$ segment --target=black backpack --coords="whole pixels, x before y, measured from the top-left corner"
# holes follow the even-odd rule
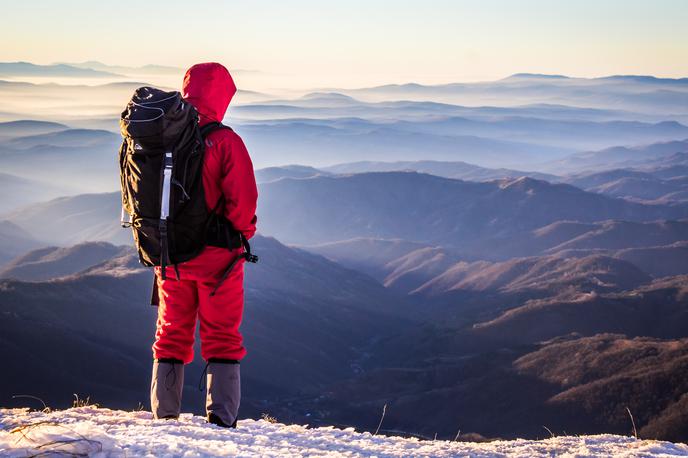
[[[165,92],[148,86],[137,89],[121,115],[120,126],[123,141],[119,154],[122,201],[122,226],[132,228],[140,262],[146,266],[160,266],[162,279],[166,279],[166,266],[173,265],[178,276],[177,264],[194,258],[208,245],[230,248],[244,247],[243,253],[229,265],[218,285],[223,281],[240,258],[256,263],[257,258],[251,254],[248,242],[219,211],[224,205],[224,199],[220,199],[212,210],[207,208],[202,179],[205,137],[216,128],[232,129],[219,123],[212,123],[199,128],[197,110],[182,98],[179,92]]]

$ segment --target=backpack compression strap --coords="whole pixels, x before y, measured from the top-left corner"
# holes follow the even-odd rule
[[[257,263],[259,259],[256,255],[252,254],[251,247],[248,240],[240,231],[236,231],[230,223],[227,221],[223,224],[227,242],[231,240],[231,236],[230,231],[235,231],[238,235],[243,251],[234,258],[227,267],[211,293],[210,296],[214,296],[219,288],[229,275],[240,259],[243,259],[247,262],[252,263]],[[211,213],[217,215],[218,210],[224,205],[225,201],[224,196],[221,195]]]
[[[240,232],[240,236],[243,248],[243,251],[233,259],[225,270],[222,276],[210,294],[211,297],[214,296],[219,288],[229,275],[240,259],[244,259],[246,262],[253,263],[257,263],[259,259],[256,255],[252,254],[251,251],[250,245],[247,239]]]
[[[233,131],[231,127],[225,125],[220,122],[210,122],[201,127],[200,130],[202,138],[204,139],[212,132],[218,129],[227,129]]]

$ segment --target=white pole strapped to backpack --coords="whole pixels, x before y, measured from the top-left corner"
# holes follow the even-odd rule
[[[172,171],[173,165],[172,156],[172,152],[166,152],[164,160],[163,181],[161,203],[160,220],[166,219],[169,215],[170,201],[170,191]]]
[[[172,152],[168,150],[165,154],[163,165],[163,182],[161,200],[160,220],[159,225],[161,241],[161,251],[160,255],[161,265],[161,275],[162,279],[166,279],[166,267],[169,263],[168,234],[167,219],[169,215],[170,201],[170,191],[173,165]]]

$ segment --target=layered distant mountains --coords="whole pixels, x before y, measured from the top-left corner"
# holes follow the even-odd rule
[[[131,250],[102,243],[91,243],[64,249],[40,249],[19,258],[4,270],[3,275],[24,280],[0,280],[0,303],[4,317],[0,322],[3,348],[13,350],[8,369],[15,376],[1,380],[4,405],[12,402],[10,396],[27,390],[56,404],[70,403],[71,392],[88,393],[102,401],[122,406],[146,401],[145,383],[150,371],[150,351],[155,309],[147,304],[152,279],[150,270],[127,266],[134,255]],[[285,247],[275,240],[259,237],[254,240],[255,250],[261,253],[261,263],[248,270],[246,320],[243,331],[255,357],[245,365],[248,410],[257,417],[261,412],[260,400],[296,394],[356,374],[353,362],[361,358],[369,344],[391,332],[407,329],[414,311],[403,300],[366,276],[349,270],[318,256]],[[189,371],[188,386],[189,395],[199,398],[195,376],[200,376],[200,363]],[[50,377],[51,384],[30,375],[37,372]],[[343,324],[356,322],[353,328]]]
[[[624,197],[632,200],[659,203],[677,202],[686,200],[686,177],[688,170],[688,142],[673,142],[652,145],[636,149],[640,155],[633,160],[627,157],[623,160],[610,156],[606,150],[598,152],[599,157],[594,153],[589,153],[584,156],[598,162],[588,164],[586,171],[558,175],[522,170],[485,168],[463,162],[425,161],[374,162],[368,161],[339,164],[321,168],[297,165],[264,168],[256,171],[256,176],[259,182],[275,181],[284,178],[306,178],[318,176],[331,176],[371,172],[412,171],[449,178],[471,181],[490,181],[509,178],[529,177],[554,183],[568,183],[585,190],[617,197]]]
[[[688,145],[684,140],[630,148],[622,147],[590,153],[578,153],[560,161],[542,166],[556,173],[547,173],[505,168],[490,168],[459,161],[438,161],[350,162],[319,168],[304,166],[288,166],[272,167],[258,170],[257,177],[260,182],[274,181],[280,178],[301,178],[370,172],[415,171],[433,175],[470,181],[487,181],[508,178],[529,177],[550,182],[566,182],[587,190],[616,197],[625,197],[640,201],[663,203],[679,202],[687,199]],[[2,189],[8,197],[0,205],[0,213],[7,212],[25,204],[71,194],[110,191],[118,188],[116,156],[121,141],[119,135],[106,130],[69,128],[62,124],[39,121],[14,121],[0,124],[0,165],[3,171]],[[327,139],[329,128],[319,127],[309,134],[299,137],[302,142],[311,134],[330,145],[304,147],[333,152],[338,148]],[[263,132],[250,133],[254,127],[244,126],[239,129],[249,136],[267,141],[270,136],[278,135],[281,127],[275,126]],[[340,139],[350,148],[356,140],[347,134]],[[471,149],[479,163],[486,157],[479,149]],[[402,136],[391,142],[384,140],[385,148],[391,148]],[[347,153],[336,158],[356,159],[355,155]],[[375,148],[370,140],[362,140],[368,147]],[[304,145],[296,143],[287,147],[298,149]],[[282,138],[279,143],[289,145],[289,138]],[[403,148],[417,149],[407,142]],[[40,167],[48,163],[51,167]]]
[[[358,237],[395,238],[443,245],[490,258],[499,258],[499,254],[489,255],[480,245],[488,240],[528,236],[531,231],[558,221],[574,221],[588,223],[610,219],[641,222],[688,217],[688,203],[656,204],[639,203],[584,191],[571,185],[550,183],[525,177],[487,182],[468,182],[412,172],[388,172],[335,176],[317,176],[304,179],[287,178],[261,184],[260,212],[262,232],[290,243],[309,245]],[[8,215],[8,220],[27,228],[39,238],[56,243],[74,243],[81,240],[105,240],[121,243],[129,236],[117,226],[120,205],[118,193],[102,193],[63,198],[23,208]],[[59,229],[52,227],[50,221],[60,221]]]
[[[86,67],[79,67],[63,64],[41,65],[34,64],[27,62],[0,62],[0,77],[78,77],[101,78],[121,76],[115,73],[101,70],[96,70]]]
[[[552,433],[630,433],[630,409],[641,437],[687,441],[688,320],[688,80],[630,76],[585,79],[551,75],[518,74],[496,82],[428,86],[413,84],[272,95],[241,89],[225,120],[243,136],[254,161],[259,188],[258,235],[252,244],[261,262],[246,267],[246,307],[243,328],[250,356],[244,362],[242,416],[274,415],[281,421],[375,430],[386,404],[382,432],[454,439],[458,431],[470,438],[545,437]],[[146,81],[174,81],[180,69],[156,66],[132,67],[85,62],[44,66],[21,63],[0,64],[0,96],[5,102],[0,121],[0,336],[7,376],[0,378],[1,405],[26,405],[27,399],[10,399],[13,394],[35,394],[55,408],[71,404],[73,392],[107,406],[133,409],[146,400],[156,310],[148,305],[152,272],[141,267],[131,244],[131,230],[121,228],[116,156],[120,142],[117,117],[132,92]],[[184,409],[197,410],[203,403],[197,384],[204,363],[197,358],[187,372]]]
[[[31,236],[26,229],[18,226],[6,220],[0,220],[0,265],[4,264],[16,256],[21,255],[31,250],[40,246],[45,243],[38,240]]]
[[[504,293],[515,293],[527,289],[531,294],[539,288],[546,295],[569,294],[573,291],[604,291],[625,289],[650,281],[650,276],[632,263],[612,256],[595,253],[576,257],[567,257],[559,255],[550,255],[515,258],[501,262],[477,261],[465,261],[463,257],[441,248],[427,247],[407,249],[389,256],[378,257],[381,250],[368,255],[366,250],[384,245],[391,246],[393,241],[361,239],[309,247],[310,251],[322,254],[352,268],[358,267],[381,281],[385,286],[408,293],[434,296],[457,291],[498,291]],[[680,267],[673,267],[681,273],[686,272],[684,263],[679,263]],[[644,264],[643,258],[637,257],[637,264]],[[683,254],[685,248],[681,247],[676,254]]]
[[[7,198],[0,205],[0,213],[19,207],[23,204],[49,199],[53,197],[99,190],[112,190],[118,186],[118,176],[116,154],[121,140],[119,136],[105,130],[71,129],[59,123],[36,121],[17,121],[0,124],[0,164],[5,178],[0,185]]]
[[[572,107],[605,108],[613,107],[629,111],[654,113],[663,115],[684,113],[688,83],[688,78],[671,79],[640,75],[619,75],[596,78],[574,78],[558,75],[546,75],[521,73],[497,81],[480,83],[458,83],[429,86],[417,84],[388,85],[370,88],[346,91],[346,94],[371,100],[406,100],[439,101],[467,104],[470,102],[502,106],[527,102],[556,103]]]
[[[31,251],[14,259],[0,270],[0,278],[11,278],[30,281],[48,280],[78,273],[115,258],[119,258],[132,253],[132,249],[128,247],[117,247],[105,242],[86,242],[70,247],[47,247]]]
[[[646,390],[628,391],[636,383],[657,385],[682,373],[686,345],[667,341],[685,334],[685,275],[654,281],[632,265],[606,258],[520,260],[505,269],[498,264],[475,270],[472,280],[456,289],[483,296],[467,297],[450,305],[442,299],[406,300],[393,287],[385,289],[371,278],[299,250],[290,249],[271,239],[259,237],[253,242],[262,262],[247,268],[247,308],[244,329],[251,356],[245,363],[246,412],[256,416],[267,407],[283,418],[299,419],[316,411],[319,418],[348,422],[361,413],[376,411],[380,400],[389,402],[389,427],[429,434],[431,430],[451,435],[449,420],[488,436],[538,435],[539,425],[521,420],[518,412],[527,408],[533,417],[557,430],[578,431],[600,430],[622,432],[627,425],[621,414],[627,405],[638,411],[648,403]],[[154,311],[145,302],[150,285],[150,272],[134,266],[131,250],[100,243],[65,249],[42,249],[19,258],[4,274],[25,280],[3,280],[0,299],[3,309],[3,346],[13,349],[12,373],[23,376],[4,380],[3,392],[14,393],[24,387],[59,406],[69,402],[68,388],[112,405],[128,406],[144,400]],[[674,386],[674,392],[656,391],[651,406],[637,416],[641,428],[656,437],[683,437],[677,427],[681,421],[675,396],[682,386]],[[51,371],[51,385],[31,381],[27,374],[44,370],[48,361],[76,369],[68,372]],[[435,408],[436,415],[420,424],[404,415],[423,404]],[[194,365],[189,368],[188,402],[199,396],[192,387],[202,367]],[[506,410],[487,399],[499,392],[513,407]],[[627,385],[621,384],[614,366],[629,367]],[[391,257],[409,249],[396,242],[385,247]],[[568,352],[586,352],[588,359],[559,357]],[[89,360],[89,378],[77,367],[81,360]],[[561,289],[580,288],[578,295],[562,297]],[[440,408],[452,393],[451,410]],[[373,419],[357,423],[362,427],[372,427]],[[504,311],[504,301],[519,305]],[[290,404],[295,395],[300,399],[298,406]],[[529,271],[516,267],[525,261]],[[45,281],[36,282],[36,271]],[[565,277],[570,284],[558,287]]]
[[[559,431],[625,431],[624,408],[643,409],[652,397],[656,403],[639,415],[641,428],[653,437],[682,438],[680,404],[674,391],[626,391],[603,363],[557,366],[559,351],[591,352],[604,343],[629,347],[628,383],[650,383],[659,390],[661,377],[682,377],[684,367],[668,357],[650,359],[638,356],[642,351],[681,352],[677,339],[685,335],[688,216],[684,204],[640,203],[530,178],[469,182],[413,172],[380,172],[345,175],[303,167],[267,170],[261,189],[261,231],[304,245],[307,251],[287,247],[273,239],[258,237],[253,245],[262,262],[247,268],[247,308],[244,329],[252,356],[246,363],[246,412],[256,416],[268,407],[281,418],[374,426],[375,411],[388,402],[390,430],[450,436],[456,424],[489,437],[538,436],[543,422]],[[110,404],[126,407],[144,399],[153,318],[147,304],[151,273],[138,267],[131,249],[97,241],[64,247],[40,248],[17,257],[3,267],[0,303],[5,311],[6,345],[23,345],[16,355],[34,354],[31,364],[12,365],[16,373],[39,370],[44,361],[74,357],[89,361],[106,354],[107,366],[90,362],[96,378],[51,373],[53,391],[38,383],[28,387],[56,404],[69,402],[63,392],[81,391]],[[111,240],[127,244],[131,235],[117,226],[118,193],[105,193],[64,198],[29,206],[9,215],[7,230],[30,226],[35,237],[63,245],[89,240]],[[423,406],[434,409],[434,417],[408,417]],[[189,370],[191,383],[202,367],[194,364]],[[510,408],[488,400],[500,395]],[[533,422],[522,422],[522,412],[527,410]],[[133,375],[125,380],[116,375],[123,370]],[[9,381],[3,392],[19,390]],[[198,397],[189,385],[187,400]],[[134,328],[125,324],[130,318],[140,324]],[[564,380],[567,373],[581,375]]]
[[[643,221],[684,218],[688,216],[688,207],[683,203],[672,205],[661,204],[653,205],[632,202],[583,191],[570,185],[550,183],[525,177],[489,182],[468,182],[415,173],[389,172],[332,177],[320,176],[304,179],[284,179],[263,184],[260,210],[264,215],[260,229],[290,243],[313,244],[357,237],[396,238],[440,244],[471,251],[476,243],[485,239],[510,237],[562,220],[592,222],[608,219]]]
[[[493,169],[477,166],[463,162],[437,161],[413,161],[379,162],[364,161],[360,162],[346,163],[323,168],[321,173],[348,174],[371,172],[410,171],[469,181],[488,181],[505,178],[517,178],[523,176],[549,181],[558,181],[558,176],[550,174],[500,168]],[[313,172],[310,176],[317,174]],[[296,179],[297,176],[290,176]]]
[[[682,142],[688,138],[687,85],[684,80],[620,76],[594,79],[562,78],[521,74],[493,82],[431,86],[413,84],[349,90],[335,89],[283,98],[241,88],[227,121],[245,137],[258,167],[300,163],[322,167],[340,163],[364,161],[461,161],[492,168],[525,169],[559,175],[591,166],[583,156],[571,156],[583,152],[627,148],[631,157],[635,148],[656,143]],[[6,102],[0,120],[33,119],[59,120],[75,128],[104,129],[118,134],[117,118],[134,90],[151,79],[161,86],[158,76],[181,74],[179,69],[159,66],[129,67],[86,62],[41,66],[25,63],[0,63],[12,80],[0,81],[0,95]],[[63,73],[78,74],[86,71],[111,78],[96,78],[93,84],[38,84],[20,81],[22,75],[42,75],[47,82]],[[166,79],[162,87],[172,89],[182,81]]]

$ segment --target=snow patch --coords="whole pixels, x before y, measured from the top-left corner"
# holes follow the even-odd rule
[[[541,441],[523,440],[470,443],[443,441],[430,441],[381,436],[330,427],[310,429],[300,425],[286,425],[259,420],[240,420],[236,430],[228,430],[207,424],[204,418],[184,413],[179,420],[153,420],[150,412],[127,412],[91,407],[82,407],[53,412],[30,412],[26,409],[0,409],[0,456],[16,457],[42,455],[109,457],[186,457],[245,456],[287,457],[298,456],[337,457],[394,457],[403,456],[426,457],[452,457],[461,456],[484,457],[530,457],[573,456],[660,457],[688,456],[688,445],[665,442],[636,440],[630,437],[607,435],[572,437],[557,437]]]

